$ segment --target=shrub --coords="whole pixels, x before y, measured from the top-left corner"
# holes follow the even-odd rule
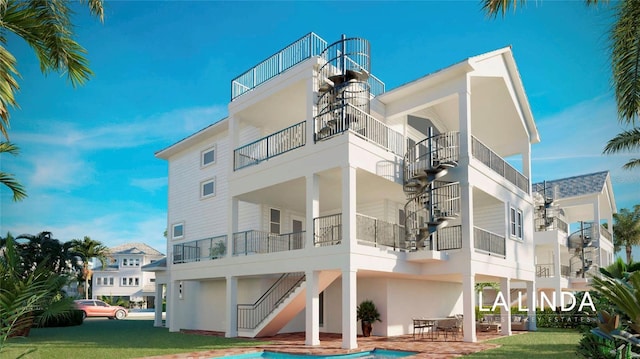
[[[72,310],[57,316],[47,318],[36,326],[42,328],[49,327],[60,327],[75,326],[83,324],[83,314],[81,310],[76,310]],[[36,315],[40,315],[42,313],[36,313]]]

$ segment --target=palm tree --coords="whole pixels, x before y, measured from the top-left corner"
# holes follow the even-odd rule
[[[92,272],[89,266],[89,261],[93,258],[97,258],[101,263],[103,269],[106,265],[106,261],[109,249],[100,242],[93,240],[88,236],[84,236],[83,240],[75,239],[71,240],[73,251],[79,254],[82,258],[83,262],[82,277],[84,281],[85,299],[89,299],[89,282]]]
[[[615,94],[619,122],[634,127],[630,130],[622,132],[609,142],[605,148],[604,153],[607,154],[640,149],[640,128],[636,127],[640,124],[639,118],[640,114],[640,30],[640,1],[634,0],[624,0],[613,2],[615,23],[610,31],[611,64],[613,76],[612,80]],[[515,9],[518,5],[522,6],[527,2],[524,0],[481,0],[482,8],[488,16],[496,17],[499,13],[504,17],[511,6]],[[631,159],[631,161],[624,165],[625,170],[640,166],[640,159]],[[597,5],[599,0],[585,0],[586,5]]]
[[[27,1],[0,1],[0,58],[0,133],[8,139],[9,116],[8,107],[17,107],[14,94],[19,88],[16,78],[20,76],[17,70],[15,57],[6,49],[8,31],[25,40],[33,48],[40,63],[41,71],[45,74],[52,72],[65,73],[72,86],[82,85],[93,74],[88,65],[88,61],[85,57],[87,51],[74,40],[75,35],[71,17],[73,12],[70,8],[71,1],[61,0],[52,0],[44,1],[31,0]],[[87,3],[90,13],[103,21],[104,14],[103,5],[103,0],[81,0],[82,3]]]
[[[8,187],[13,193],[13,201],[19,201],[23,199],[27,196],[26,192],[23,186],[14,178],[12,174],[7,173],[0,171],[0,183]],[[3,153],[8,153],[13,155],[17,155],[19,151],[17,147],[9,142],[0,142],[0,155]]]
[[[628,151],[630,152],[634,150],[640,152],[640,127],[635,127],[637,128],[622,132],[608,142],[604,150],[604,154],[611,154],[619,152]],[[635,167],[640,167],[640,158],[633,158],[622,167],[626,169],[631,169]]]
[[[626,253],[627,263],[631,263],[632,259],[632,246],[640,244],[640,205],[635,205],[633,211],[625,208],[622,209],[617,213],[613,215],[615,222],[613,229],[614,239],[614,246],[616,251],[623,247],[625,248]]]

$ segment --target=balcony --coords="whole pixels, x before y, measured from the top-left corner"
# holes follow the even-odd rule
[[[601,224],[600,229],[600,236],[605,238],[612,242],[612,235],[610,231],[603,226]]]
[[[327,42],[316,34],[312,32],[295,41],[237,77],[231,81],[231,101],[252,90],[263,83],[309,58],[320,55],[327,47]],[[372,74],[367,81],[371,87],[371,92],[374,97],[385,92],[385,84]]]
[[[238,232],[233,235],[233,256],[261,254],[280,252],[300,249],[304,248],[305,231],[283,234],[275,234],[264,231],[253,230]]]
[[[187,263],[208,260],[213,260],[224,257],[226,255],[227,241],[227,236],[225,235],[203,239],[173,245],[173,264]]]
[[[234,150],[234,171],[250,166],[258,164],[269,159],[283,154],[303,146],[306,144],[306,122],[304,121],[262,138]]]
[[[404,156],[404,147],[405,139],[403,135],[388,126],[350,103],[346,103],[336,107],[332,105],[329,109],[315,117],[315,137],[316,141],[321,141],[348,131],[357,135],[365,140],[378,146],[399,156]]]
[[[569,225],[564,221],[558,217],[552,217],[540,218],[534,218],[534,226],[536,232],[540,232],[558,230],[564,233],[568,233]]]
[[[529,179],[509,164],[502,158],[488,147],[476,138],[472,136],[472,156],[483,163],[504,178],[527,193],[530,193]]]
[[[505,237],[476,227],[474,227],[474,247],[477,252],[483,253],[492,256],[497,256],[502,258],[506,257]]]

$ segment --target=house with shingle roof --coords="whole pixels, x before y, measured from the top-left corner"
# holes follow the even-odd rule
[[[106,267],[102,268],[99,263],[95,268],[92,279],[93,298],[99,299],[103,296],[122,299],[129,302],[131,307],[153,308],[155,301],[155,272],[142,272],[142,267],[163,259],[165,255],[145,243],[126,243],[109,249],[109,254]]]
[[[534,235],[536,263],[536,286],[538,291],[547,292],[550,299],[555,292],[557,306],[560,306],[559,292],[564,291],[575,291],[588,289],[590,281],[590,274],[598,273],[598,268],[605,267],[613,262],[614,256],[612,237],[613,214],[617,211],[609,171],[598,172],[536,183],[532,187],[535,202],[534,215]]]

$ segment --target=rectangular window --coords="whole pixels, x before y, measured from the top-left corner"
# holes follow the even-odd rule
[[[128,278],[128,285],[131,286],[133,285],[133,278]]]
[[[155,283],[155,278],[149,278],[149,282],[151,283]]]
[[[134,284],[135,286],[139,286],[139,278],[137,277],[135,278],[134,279]]]
[[[270,233],[280,234],[280,210],[271,208],[270,211]]]
[[[510,235],[515,238],[522,239],[523,237],[523,214],[521,210],[511,207],[510,210]]]
[[[201,152],[201,165],[202,167],[215,163],[215,146],[213,146]]]
[[[126,258],[124,258],[122,262],[123,267],[124,266],[128,266],[128,259]]]
[[[140,264],[140,259],[136,258],[135,260],[134,258],[134,266],[139,266]]]
[[[96,280],[96,285],[102,285],[102,279],[101,277],[97,277]]]
[[[205,198],[210,197],[215,195],[215,179],[212,179],[204,181],[201,184],[201,198]]]
[[[174,224],[172,228],[172,238],[175,239],[179,239],[183,237],[184,235],[184,224],[182,223],[177,223],[179,224]]]
[[[126,286],[127,284],[127,278],[122,278],[122,286]]]
[[[114,282],[114,278],[113,277],[109,277],[109,285],[112,286],[113,286]]]

